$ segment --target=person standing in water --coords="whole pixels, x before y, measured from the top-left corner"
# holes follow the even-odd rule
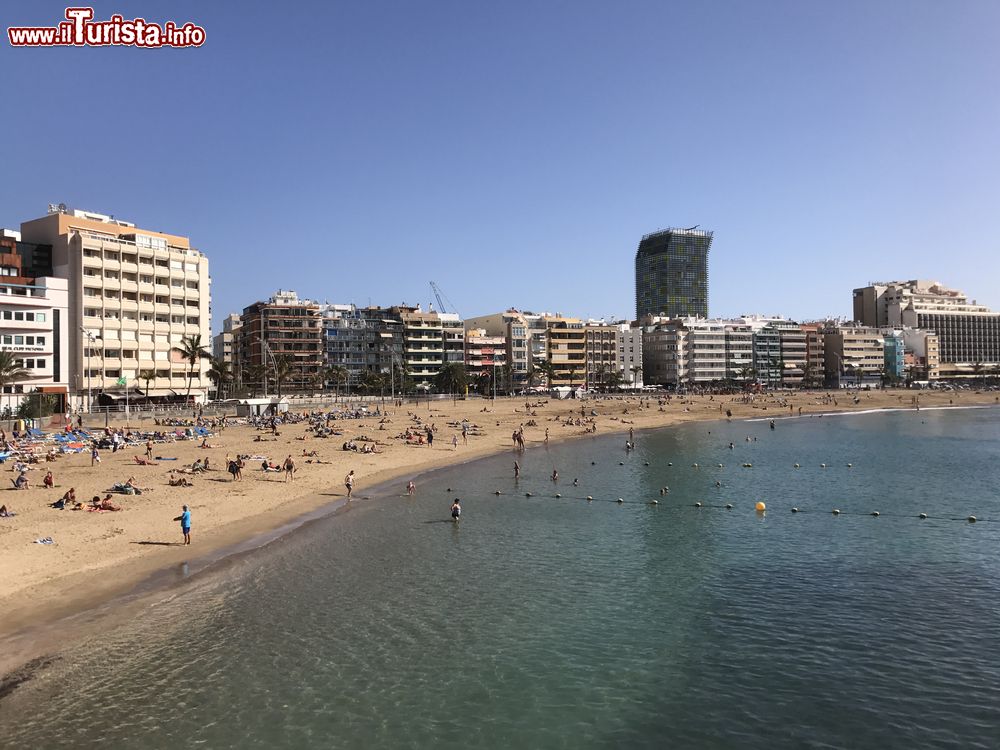
[[[515,479],[519,478],[520,471],[520,467],[518,462],[516,460],[514,463],[514,473]]]
[[[460,501],[457,497],[453,502],[451,509],[451,515],[453,522],[458,523],[460,519],[461,513],[461,508]]]
[[[354,479],[354,470],[351,470],[345,477],[344,481],[347,492],[347,499],[350,500],[352,496],[353,487]]]

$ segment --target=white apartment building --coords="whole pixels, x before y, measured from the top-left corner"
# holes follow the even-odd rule
[[[10,352],[18,358],[14,361],[29,374],[28,380],[4,386],[0,408],[9,406],[14,411],[24,396],[36,390],[59,398],[58,410],[65,408],[68,382],[68,347],[66,331],[68,292],[66,279],[41,277],[29,285],[0,282],[0,349]]]
[[[211,345],[210,306],[210,283],[208,259],[185,237],[142,229],[112,216],[68,209],[62,204],[50,207],[48,215],[21,224],[21,233],[26,241],[51,245],[54,274],[68,280],[69,391],[77,406],[84,406],[92,397],[93,403],[113,403],[124,397],[126,387],[136,396],[149,392],[150,397],[182,401],[189,390],[195,401],[204,401],[209,387],[207,359],[198,361],[189,385],[187,363],[173,348],[181,345],[183,337],[199,337],[206,352]],[[148,380],[139,374],[147,371],[154,376]]]
[[[921,329],[936,334],[938,338],[941,377],[971,377],[979,368],[1000,365],[1000,313],[967,298],[963,292],[949,288],[936,281],[924,280],[876,282],[866,287],[854,290],[855,319],[868,326]]]
[[[616,349],[617,359],[617,368],[621,376],[622,385],[628,388],[643,388],[642,328],[626,322],[615,323],[617,343]]]

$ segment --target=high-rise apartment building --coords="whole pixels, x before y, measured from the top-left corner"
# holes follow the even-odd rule
[[[277,391],[277,380],[281,379],[281,392],[304,391],[316,391],[322,387],[324,357],[323,344],[323,330],[319,303],[306,299],[302,299],[293,291],[280,290],[267,301],[259,301],[245,308],[241,316],[241,324],[235,332],[234,350],[239,381],[250,387],[259,386],[265,392]]]
[[[502,336],[506,342],[506,354],[505,361],[510,364],[514,390],[526,387],[533,368],[531,333],[529,323],[524,314],[514,309],[509,309],[504,312],[470,318],[465,321],[466,330],[483,329],[488,336]]]
[[[213,338],[213,357],[217,360],[225,362],[231,366],[234,362],[233,347],[236,331],[241,325],[241,319],[239,314],[232,313],[224,319],[222,331]]]
[[[829,384],[837,386],[852,384],[858,385],[880,383],[885,369],[885,351],[884,338],[878,329],[864,326],[835,326],[827,329],[824,334],[824,348],[827,380]]]
[[[428,387],[433,385],[432,381],[446,363],[462,364],[464,360],[464,348],[465,328],[463,322],[456,313],[440,313],[431,309],[425,312],[419,306],[415,308],[401,308],[400,318],[403,326],[403,354],[405,367],[417,386]]]
[[[973,377],[979,369],[1000,365],[1000,314],[967,298],[961,291],[948,288],[936,281],[920,280],[903,281],[871,283],[868,287],[855,289],[853,295],[855,319],[867,326],[919,329],[936,334],[938,339],[941,377]]]
[[[91,393],[96,404],[116,402],[124,397],[126,388],[158,400],[183,400],[189,391],[195,401],[205,400],[208,390],[207,361],[199,360],[189,381],[188,363],[175,351],[185,337],[198,337],[206,350],[211,344],[209,259],[192,247],[187,237],[143,229],[111,216],[67,208],[62,204],[50,207],[48,215],[21,224],[23,240],[52,247],[53,275],[68,280],[68,357],[69,389],[82,405]],[[140,372],[154,375],[147,381]]]
[[[645,235],[640,241],[635,258],[636,318],[641,319],[648,315],[672,318],[693,316],[708,317],[708,256],[713,236],[712,231],[672,228]]]
[[[345,386],[349,389],[354,386],[362,384],[370,374],[389,374],[391,382],[395,374],[403,371],[403,332],[402,313],[413,308],[359,307],[352,305],[323,305],[321,309],[325,350],[325,363],[328,368],[342,368],[346,373],[346,382],[340,383],[328,379],[328,386]]]
[[[508,387],[505,376],[507,342],[503,336],[492,336],[484,329],[466,328],[465,349],[465,365],[470,388],[482,384],[484,380],[501,393],[506,391]]]

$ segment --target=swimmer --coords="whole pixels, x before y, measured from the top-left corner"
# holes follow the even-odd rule
[[[554,468],[551,477],[552,481],[557,481],[558,479],[558,471]]]
[[[407,495],[412,497],[415,493],[415,484],[412,480],[408,482],[407,489]]]

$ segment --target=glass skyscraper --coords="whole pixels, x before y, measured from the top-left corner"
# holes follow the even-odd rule
[[[714,233],[705,230],[672,228],[645,235],[640,241],[635,259],[636,318],[640,319],[647,314],[670,317],[693,316],[708,317],[708,255]]]

